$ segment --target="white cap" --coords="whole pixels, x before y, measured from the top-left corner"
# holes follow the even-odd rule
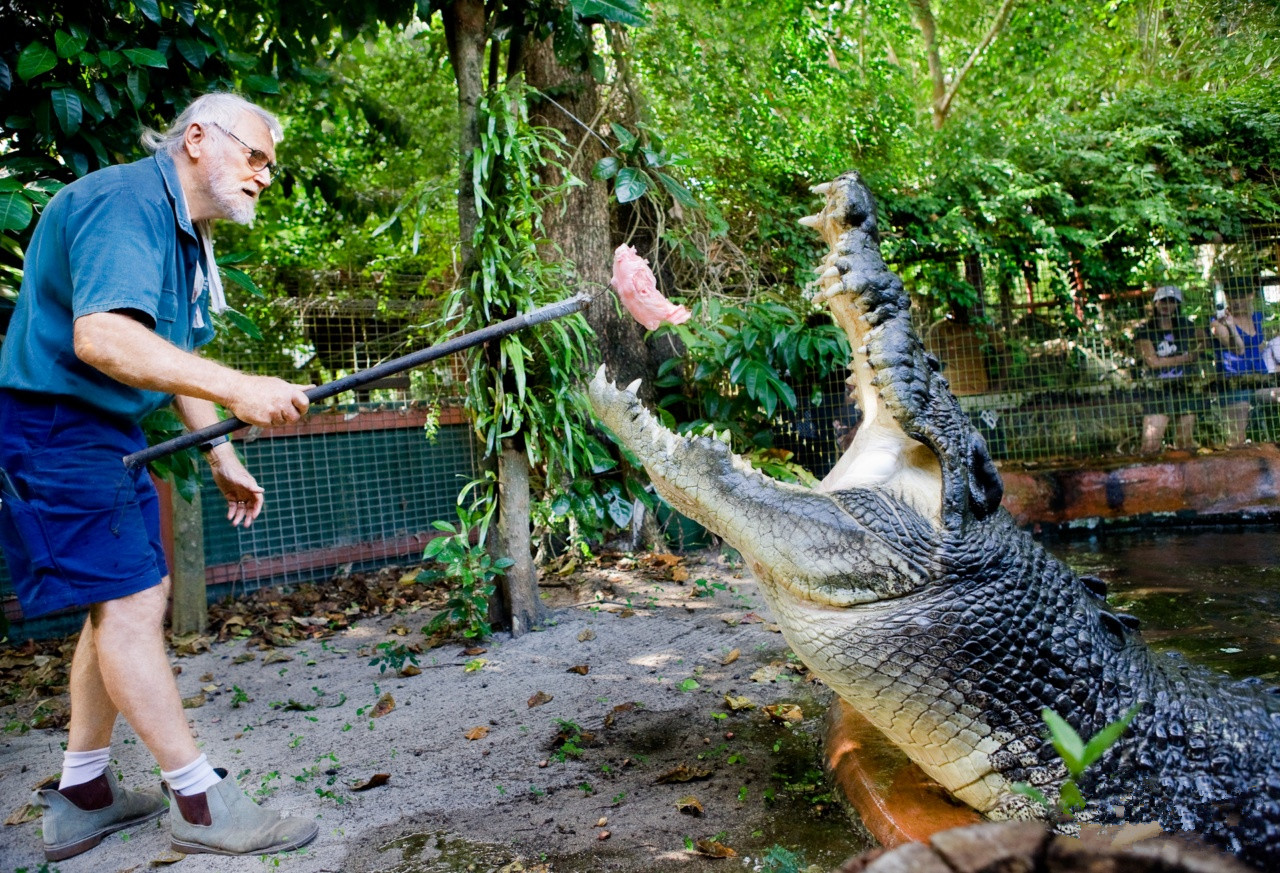
[[[1171,285],[1162,285],[1157,288],[1153,300],[1157,302],[1163,299],[1172,298],[1176,300],[1180,303],[1183,302],[1183,296],[1181,291],[1177,286]]]

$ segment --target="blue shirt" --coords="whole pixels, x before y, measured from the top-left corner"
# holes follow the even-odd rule
[[[114,417],[137,421],[173,400],[171,395],[127,386],[76,358],[72,334],[76,319],[97,312],[133,310],[150,318],[155,333],[187,352],[213,339],[206,281],[195,290],[197,275],[207,275],[200,242],[191,222],[172,158],[163,152],[133,163],[109,167],[90,174],[61,189],[45,207],[27,250],[20,296],[0,352],[0,387],[70,397]]]

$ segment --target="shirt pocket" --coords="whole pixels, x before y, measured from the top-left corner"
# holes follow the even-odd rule
[[[162,289],[159,297],[156,316],[157,321],[171,323],[176,320],[179,308],[178,291],[167,287]]]

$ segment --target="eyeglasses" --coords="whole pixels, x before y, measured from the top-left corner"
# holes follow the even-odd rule
[[[215,122],[209,122],[209,124],[234,139],[248,151],[247,162],[251,170],[255,172],[267,171],[268,179],[274,178],[278,169],[278,165],[269,159],[268,155],[262,151],[249,145],[233,133]]]

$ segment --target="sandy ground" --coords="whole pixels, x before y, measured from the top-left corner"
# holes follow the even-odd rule
[[[304,873],[642,870],[829,869],[869,844],[864,830],[831,796],[821,774],[820,735],[827,694],[791,657],[754,582],[731,559],[706,551],[679,562],[610,560],[570,575],[568,587],[544,589],[555,606],[545,629],[514,640],[498,635],[477,652],[457,642],[423,650],[419,675],[405,676],[369,663],[379,642],[417,642],[432,612],[411,606],[377,617],[354,617],[351,626],[333,635],[269,649],[241,640],[220,641],[195,655],[174,656],[181,693],[203,704],[188,711],[204,752],[267,807],[317,819],[321,834],[303,850],[271,857],[235,858],[170,853],[167,818],[113,835],[85,855],[44,867],[38,820],[21,821],[33,787],[60,769],[62,729],[18,731],[19,706],[0,713],[0,814],[19,823],[0,826],[0,872],[112,873],[172,864],[189,873],[277,868]],[[159,770],[123,722],[115,733],[114,768],[130,788],[157,786]],[[762,709],[773,704],[795,704],[802,719],[788,723]],[[731,711],[725,696],[746,698],[752,707]],[[719,860],[717,844],[737,854]]]

